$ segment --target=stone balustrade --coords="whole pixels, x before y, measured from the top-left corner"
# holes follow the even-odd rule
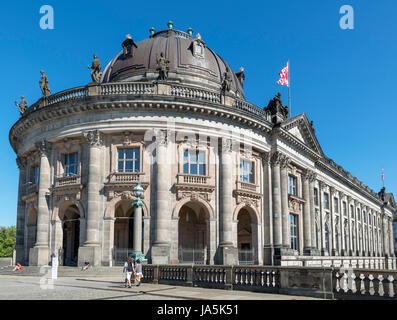
[[[154,283],[204,287],[265,292],[301,295],[325,298],[333,298],[333,290],[332,275],[333,269],[329,268],[304,268],[261,266],[238,266],[210,265],[206,266],[198,265],[143,265],[143,281]]]
[[[160,84],[147,82],[118,82],[116,83],[106,83],[98,85],[82,86],[66,90],[52,95],[48,97],[42,98],[28,108],[23,115],[24,117],[33,112],[44,107],[67,101],[81,100],[93,96],[127,95],[152,95],[161,91],[161,95],[168,95],[176,97],[209,102],[209,103],[222,104],[222,96],[220,92],[198,88],[191,86],[170,84],[164,83]],[[238,98],[231,98],[232,103],[228,106],[247,113],[251,115],[255,115],[267,121],[271,120],[268,112],[252,104]],[[163,89],[159,90],[161,84]],[[164,87],[169,88],[164,90]]]
[[[258,191],[259,187],[257,185],[250,183],[248,183],[239,181],[237,182],[238,186],[238,189],[241,190],[248,191],[256,193],[258,193],[259,189]]]
[[[182,174],[178,174],[177,179],[177,183],[180,184],[200,184],[204,185],[207,184],[207,179],[210,177],[197,175]]]
[[[55,182],[55,188],[57,187],[61,187],[71,185],[80,185],[81,183],[81,176],[79,175],[73,175],[69,176],[62,176],[56,177]]]
[[[37,193],[38,191],[38,184],[30,184],[29,186],[28,184],[27,190],[27,194]]]
[[[139,181],[139,179],[142,183],[140,176],[144,175],[144,173],[138,172],[127,173],[123,172],[114,172],[109,175],[109,183],[135,183]]]
[[[383,299],[397,299],[397,271],[379,270],[368,270],[362,269],[342,268],[333,271],[333,280],[335,297],[341,299],[374,299],[378,298]]]

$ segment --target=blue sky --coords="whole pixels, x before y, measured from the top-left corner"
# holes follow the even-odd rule
[[[2,64],[2,79],[0,83],[0,102],[3,110],[0,119],[0,160],[3,165],[2,180],[0,187],[0,226],[15,225],[16,219],[18,172],[14,152],[8,142],[8,132],[20,115],[13,102],[23,94],[30,105],[42,95],[38,85],[41,69],[45,69],[53,93],[91,82],[88,67],[92,60],[92,54],[97,53],[104,67],[119,51],[126,34],[130,33],[136,42],[148,38],[150,26],[158,31],[167,28],[166,23],[172,19],[174,28],[185,31],[190,27],[201,36],[208,46],[224,58],[236,72],[243,65],[246,74],[245,93],[248,101],[262,107],[280,90],[287,104],[287,88],[276,84],[278,73],[289,58],[291,62],[292,115],[306,112],[309,120],[313,120],[318,139],[325,154],[377,192],[381,187],[381,169],[385,169],[385,184],[388,191],[397,193],[397,109],[396,100],[397,2],[393,0],[365,1],[361,0],[327,1],[310,0],[292,1],[153,1],[49,1],[23,0],[2,2],[0,14],[0,60]],[[40,30],[40,7],[46,4],[53,6],[55,13],[55,30]],[[339,8],[346,3],[354,8],[354,30],[342,30],[339,26]]]

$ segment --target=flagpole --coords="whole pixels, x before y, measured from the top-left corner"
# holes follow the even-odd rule
[[[289,90],[288,94],[289,106],[289,117],[292,117],[291,100],[291,83],[290,78],[291,80],[290,76],[291,72],[290,64],[290,60],[288,58],[288,86]]]

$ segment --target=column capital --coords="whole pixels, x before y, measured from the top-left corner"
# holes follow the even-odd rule
[[[83,132],[83,134],[85,138],[91,147],[101,147],[103,144],[104,143],[103,138],[103,134],[98,130],[93,130],[89,131]]]
[[[52,144],[49,142],[45,140],[41,140],[43,141],[36,142],[35,145],[35,146],[38,150],[40,156],[44,156],[48,157],[52,147]]]
[[[315,181],[316,177],[316,173],[310,169],[305,169],[304,168],[302,177],[304,180],[308,180],[310,183]]]
[[[354,200],[354,203],[355,207],[359,206],[360,204],[358,200]]]
[[[222,153],[227,152],[232,152],[232,143],[231,139],[227,138],[222,138]]]
[[[277,151],[270,154],[270,164],[272,168],[277,165],[280,165],[282,158],[282,154],[279,152]]]
[[[262,160],[263,164],[268,165],[270,162],[270,154],[268,153],[261,153],[260,156]]]
[[[351,196],[349,195],[347,195],[347,200],[350,205],[350,202],[353,200]]]
[[[338,191],[340,200],[346,196],[346,194],[342,191]]]
[[[327,188],[327,184],[323,181],[320,180],[319,183],[319,187],[321,191],[322,191]]]
[[[281,160],[280,164],[281,168],[285,169],[285,167],[286,169],[291,162],[291,159],[287,156],[283,154],[281,156]]]
[[[169,142],[168,135],[167,131],[160,130],[156,130],[155,133],[156,139],[156,143],[158,147],[161,146],[167,146]]]
[[[16,162],[19,169],[20,170],[26,169],[27,165],[27,161],[26,157],[21,157],[19,156],[16,158]]]
[[[330,187],[330,192],[331,196],[333,196],[337,194],[338,192],[335,187],[331,186]]]

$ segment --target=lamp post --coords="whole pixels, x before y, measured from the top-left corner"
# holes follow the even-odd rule
[[[134,239],[133,250],[130,256],[136,261],[139,259],[142,262],[147,262],[147,260],[141,250],[142,250],[142,208],[144,204],[140,198],[144,194],[144,190],[141,185],[141,181],[137,181],[137,186],[133,188],[133,193],[136,199],[132,204],[134,208]]]

